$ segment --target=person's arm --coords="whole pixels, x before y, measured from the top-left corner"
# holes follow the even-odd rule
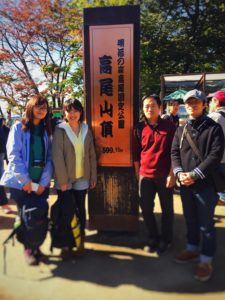
[[[139,174],[140,166],[140,162],[138,161],[134,161],[134,165],[135,173],[137,180],[139,180]]]
[[[194,172],[201,179],[205,179],[220,162],[222,158],[224,150],[224,137],[223,132],[221,127],[218,123],[215,127],[214,125],[213,131],[211,133],[209,138],[212,139],[207,143],[210,144],[210,151],[207,155],[202,162],[200,162],[198,166],[194,167],[196,168],[190,172],[194,175]],[[190,174],[192,178],[194,177]]]
[[[68,184],[69,181],[66,166],[65,164],[64,153],[63,129],[56,127],[53,137],[52,146],[52,157],[56,179],[59,183],[60,187],[64,189],[66,184]]]
[[[137,180],[139,180],[140,170],[140,165],[141,147],[141,142],[142,128],[140,131],[138,135],[138,130],[137,126],[136,126],[133,131],[132,148],[133,155],[134,167],[135,173]]]
[[[179,177],[179,173],[184,172],[183,169],[181,161],[181,156],[180,143],[181,143],[180,139],[182,139],[182,136],[183,128],[178,128],[175,133],[172,143],[171,150],[171,159],[172,169],[175,176],[177,178],[180,180]]]
[[[21,123],[18,123],[13,125],[10,131],[6,147],[7,149],[7,156],[12,168],[11,167],[13,174],[22,188],[25,187],[25,190],[30,191],[30,183],[29,183],[31,180],[29,176],[28,167],[28,162],[26,162],[23,154],[23,150],[25,151],[24,146],[25,148],[24,143],[29,141],[28,140],[30,139],[25,140],[27,137],[23,131],[22,132],[22,127]]]
[[[52,161],[52,146],[50,137],[47,136],[47,134],[46,132],[44,137],[45,147],[45,152],[46,150],[45,159],[45,164],[39,183],[39,187],[37,192],[38,194],[43,192],[47,186],[49,186],[50,181],[52,177],[53,170]]]
[[[175,176],[174,177],[172,166],[170,170],[170,171],[167,177],[166,183],[166,187],[168,188],[172,188],[175,184],[176,181]]]

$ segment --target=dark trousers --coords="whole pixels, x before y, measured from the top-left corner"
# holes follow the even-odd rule
[[[161,240],[169,244],[172,240],[173,232],[173,214],[174,216],[173,207],[173,188],[166,188],[166,178],[162,178],[154,179],[144,177],[140,179],[139,185],[140,199],[140,204],[145,224],[146,224],[149,236],[149,239],[159,240],[161,236]],[[161,221],[161,234],[160,236],[159,232],[154,212],[154,204],[156,193],[158,193],[159,198],[162,212]]]
[[[86,225],[86,219],[85,202],[86,190],[73,190],[74,197],[76,209],[76,213],[78,218],[80,222],[80,225],[81,233],[84,234]]]
[[[181,186],[180,190],[183,208],[183,211],[186,223],[187,229],[187,241],[189,245],[199,246],[201,241],[201,254],[211,257],[214,255],[216,248],[216,233],[214,225],[214,215],[215,207],[217,203],[218,199],[218,195],[213,187],[205,187],[199,190],[195,190],[190,187]]]

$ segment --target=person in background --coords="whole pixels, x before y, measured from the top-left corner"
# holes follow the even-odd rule
[[[161,103],[160,98],[156,95],[150,95],[142,99],[142,108],[144,116],[142,121],[135,126],[133,134],[133,151],[134,165],[137,179],[139,180],[139,186],[140,204],[143,216],[148,232],[148,240],[147,244],[144,248],[145,251],[152,252],[156,252],[159,254],[163,254],[171,246],[173,235],[173,187],[175,183],[175,179],[171,167],[170,151],[173,138],[176,128],[173,123],[160,117],[160,111]],[[156,193],[158,193],[162,211],[161,226],[162,230],[160,235],[158,228],[154,212],[154,205]]]
[[[25,112],[21,122],[18,122],[13,125],[10,131],[7,144],[8,165],[1,179],[1,184],[10,188],[11,198],[16,201],[21,222],[22,237],[21,242],[24,246],[24,257],[28,265],[37,265],[42,254],[39,248],[43,242],[46,236],[48,228],[48,204],[47,200],[49,193],[49,185],[52,175],[51,146],[50,135],[51,137],[51,129],[49,119],[49,108],[47,99],[41,95],[35,95],[27,102]]]
[[[213,119],[216,123],[220,124],[222,128],[224,136],[225,138],[225,91],[217,91],[213,96],[209,104],[209,112],[210,112],[208,116]],[[219,193],[219,201],[218,203],[222,205],[225,205],[225,191]],[[222,158],[220,167],[224,174],[225,172],[225,148],[224,150],[223,156]]]
[[[65,198],[64,206],[67,204],[73,214],[68,218],[66,226],[70,227],[71,219],[75,212],[80,222],[81,236],[81,246],[79,247],[79,254],[83,254],[84,250],[84,242],[86,218],[85,207],[85,198],[88,188],[92,189],[96,186],[97,176],[97,172],[96,157],[92,134],[87,124],[84,123],[84,110],[80,100],[65,100],[63,108],[65,121],[56,126],[53,138],[53,160],[56,184],[55,186],[59,197]],[[67,258],[78,252],[73,252],[71,245],[66,245],[62,249],[61,254],[62,258]],[[63,209],[68,210],[66,207]]]
[[[179,100],[174,99],[170,101],[169,100],[168,106],[169,110],[169,114],[163,114],[162,117],[164,119],[169,120],[174,123],[177,128],[179,125],[179,114],[178,116],[179,107],[180,103]]]
[[[4,160],[6,160],[7,162],[6,145],[7,141],[9,132],[9,127],[5,125],[5,120],[2,116],[2,118],[0,118],[0,179],[4,171]],[[0,205],[4,213],[8,214],[12,213],[12,210],[9,205],[8,202],[7,196],[5,191],[4,186],[0,186]]]
[[[189,118],[184,126],[180,126],[176,131],[173,142],[171,152],[171,156],[174,174],[181,184],[180,189],[183,211],[187,229],[187,241],[186,248],[174,258],[177,263],[186,263],[195,260],[199,260],[194,276],[197,280],[206,281],[211,277],[213,270],[212,262],[216,249],[216,235],[214,223],[214,212],[218,199],[217,193],[213,183],[212,172],[214,168],[218,165],[222,157],[224,150],[224,138],[221,126],[208,117],[204,112],[206,98],[204,93],[196,89],[188,92],[183,98]],[[192,145],[191,147],[190,138],[198,150],[203,158],[203,160]]]

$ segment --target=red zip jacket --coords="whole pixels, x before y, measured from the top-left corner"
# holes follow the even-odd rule
[[[165,120],[160,117],[158,119],[158,124],[154,127],[148,124],[146,120],[138,123],[134,128],[133,137],[133,161],[140,161],[140,175],[145,177],[154,178],[160,178],[167,177],[169,173],[171,165],[170,152],[173,138],[176,128],[174,124],[170,120]]]

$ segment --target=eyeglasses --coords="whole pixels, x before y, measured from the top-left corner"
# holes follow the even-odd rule
[[[47,111],[48,109],[48,107],[46,106],[41,106],[35,105],[35,108],[39,110]]]

